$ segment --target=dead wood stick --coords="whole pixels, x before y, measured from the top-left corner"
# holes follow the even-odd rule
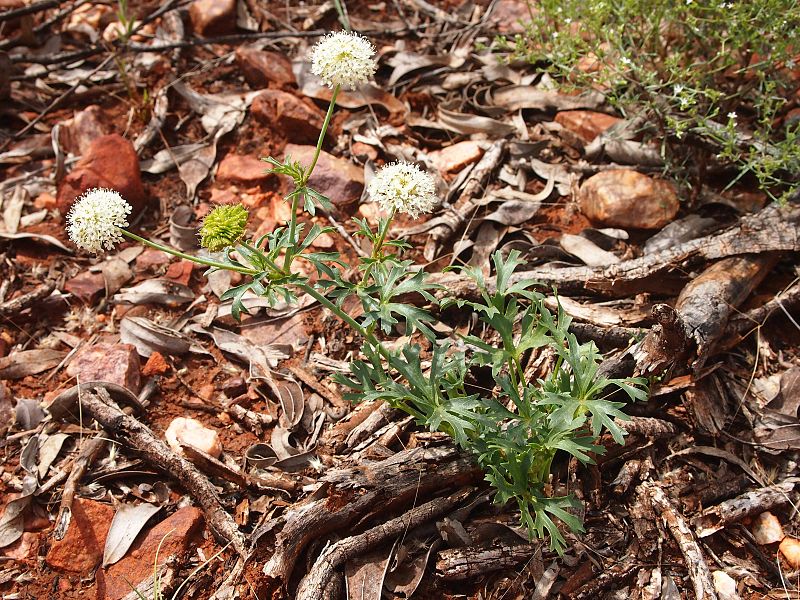
[[[45,10],[59,5],[59,0],[40,0],[40,1],[21,7],[0,12],[0,23],[11,19]]]
[[[343,539],[330,546],[322,553],[306,576],[302,579],[295,597],[299,600],[322,600],[325,589],[335,570],[347,561],[368,551],[388,540],[451,511],[468,496],[468,492],[463,490],[448,497],[437,498],[410,510],[409,512],[370,529],[359,535]]]
[[[730,318],[726,331],[726,334],[732,338],[730,342],[725,343],[726,348],[731,347],[739,342],[744,333],[761,325],[775,312],[781,310],[782,306],[786,308],[800,302],[800,280],[792,285],[761,306],[743,313],[738,313]]]
[[[603,592],[607,591],[612,585],[616,585],[627,577],[639,566],[636,561],[628,560],[627,561],[618,563],[605,570],[600,573],[574,593],[570,597],[576,600],[587,600],[601,597]]]
[[[97,436],[84,442],[78,456],[73,463],[71,471],[65,483],[54,528],[53,536],[55,540],[62,540],[67,531],[71,518],[71,509],[78,484],[88,468],[94,461],[99,453],[105,446],[107,440],[103,437]]]
[[[651,482],[641,484],[644,494],[648,497],[655,512],[660,515],[662,522],[669,530],[676,541],[683,556],[694,588],[696,600],[718,600],[709,568],[704,558],[702,551],[685,520],[666,495],[661,487]]]
[[[489,177],[499,165],[504,154],[507,144],[505,138],[497,141],[487,150],[470,175],[458,200],[441,215],[437,219],[437,224],[427,232],[428,236],[424,250],[424,255],[427,260],[432,260],[436,256],[441,245],[450,239],[464,224],[477,207],[484,188]]]
[[[679,273],[688,265],[704,260],[713,260],[741,255],[777,251],[800,251],[800,205],[793,202],[784,205],[773,204],[752,215],[742,218],[737,225],[721,233],[700,238],[645,256],[602,267],[581,266],[560,268],[546,266],[516,273],[511,278],[511,283],[529,279],[537,280],[546,286],[557,286],[560,294],[594,294],[615,297],[624,297],[645,291],[663,293],[671,291],[667,287],[667,275]],[[445,286],[437,294],[441,297],[447,296],[469,298],[479,298],[479,292],[474,282],[465,276],[453,273],[433,274],[429,281]],[[491,293],[495,288],[495,278],[488,278],[486,283]]]
[[[473,484],[481,479],[483,473],[471,460],[451,448],[418,448],[400,452],[385,460],[346,469],[331,470],[321,479],[330,485],[326,497],[291,509],[277,520],[265,524],[262,530],[271,531],[283,522],[283,528],[273,538],[274,553],[263,568],[267,589],[276,595],[285,594],[298,558],[310,542],[334,531],[341,531],[372,518],[383,517],[416,501],[450,488],[457,488]],[[258,531],[252,535],[256,539],[264,534]]]
[[[435,567],[436,577],[446,581],[455,581],[484,576],[489,573],[500,570],[513,568],[521,562],[530,559],[541,546],[540,544],[530,544],[523,543],[514,545],[488,546],[484,545],[450,549],[439,552]]]
[[[0,317],[12,316],[29,307],[38,301],[45,298],[51,294],[56,286],[56,281],[51,281],[40,285],[32,291],[13,299],[0,304]]]
[[[800,478],[789,478],[783,482],[753,490],[709,508],[693,519],[692,524],[696,529],[698,537],[706,537],[724,528],[726,524],[738,521],[746,517],[760,513],[786,503],[790,500],[789,495],[800,480]]]
[[[78,396],[83,410],[103,427],[109,435],[137,452],[149,463],[178,480],[192,497],[203,509],[207,523],[218,538],[225,543],[230,543],[241,556],[247,555],[246,543],[244,537],[229,514],[221,506],[216,491],[208,479],[183,457],[179,455],[163,442],[144,424],[120,410],[102,385],[97,383],[93,391],[84,391]]]

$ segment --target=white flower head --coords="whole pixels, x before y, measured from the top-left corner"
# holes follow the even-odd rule
[[[372,43],[366,38],[356,33],[344,31],[339,31],[325,36],[312,48],[311,55],[312,66],[311,70],[315,75],[319,76],[326,85],[332,88],[338,85],[345,89],[354,89],[368,82],[377,69],[377,65],[373,57],[376,51]]]
[[[394,162],[386,165],[380,169],[368,185],[368,191],[373,200],[377,202],[383,210],[389,212],[394,211],[407,213],[413,218],[430,211],[437,205],[436,186],[433,177],[414,164],[406,162]]]
[[[131,207],[118,192],[103,188],[96,188],[87,191],[76,200],[67,216],[67,231],[71,240],[79,247],[95,253],[100,253],[103,249],[110,250],[123,239],[120,229],[128,226],[127,215],[131,214]]]
[[[737,118],[737,113],[735,112],[729,112],[728,114],[727,112],[727,118],[730,120],[734,120],[734,122]]]

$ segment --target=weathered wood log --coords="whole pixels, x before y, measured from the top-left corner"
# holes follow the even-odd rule
[[[545,266],[515,273],[511,278],[511,283],[531,279],[541,282],[545,286],[556,286],[561,295],[584,295],[589,294],[614,297],[623,297],[642,292],[652,292],[664,294],[677,293],[682,286],[675,288],[674,281],[685,280],[685,269],[704,260],[713,260],[743,255],[777,251],[800,251],[800,203],[791,202],[784,205],[773,204],[752,215],[744,217],[736,225],[721,233],[700,238],[645,256],[602,267],[582,266],[559,268]],[[432,274],[430,281],[444,286],[437,295],[466,298],[479,297],[477,286],[466,276],[454,273]],[[494,290],[495,278],[487,278],[489,290]]]
[[[328,485],[327,496],[295,507],[279,518],[264,525],[253,535],[256,539],[282,526],[270,545],[276,549],[263,568],[267,590],[275,599],[288,597],[288,585],[298,559],[309,543],[335,531],[347,530],[376,517],[384,520],[406,509],[412,503],[453,488],[460,488],[480,481],[483,473],[470,458],[460,454],[453,448],[418,448],[400,452],[385,460],[349,468],[331,470],[321,478]]]
[[[463,490],[448,497],[437,498],[412,509],[407,513],[372,528],[361,534],[343,539],[325,549],[307,575],[302,579],[295,597],[299,600],[323,600],[325,589],[332,577],[335,570],[349,560],[367,552],[386,541],[451,511],[461,502],[467,498],[468,492]]]
[[[649,500],[653,508],[676,541],[685,561],[694,588],[695,598],[699,600],[717,600],[717,596],[710,571],[702,552],[689,527],[683,517],[674,506],[661,487],[654,483],[645,483],[640,486],[641,491]]]
[[[514,545],[470,546],[439,551],[435,569],[437,577],[441,579],[450,581],[467,579],[484,576],[495,571],[514,568],[521,562],[526,561],[537,551],[541,548],[541,544],[531,544],[522,543]]]

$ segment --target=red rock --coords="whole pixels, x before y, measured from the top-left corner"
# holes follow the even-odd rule
[[[592,111],[576,110],[559,112],[555,117],[555,121],[560,124],[566,129],[573,132],[586,143],[590,142],[610,127],[622,120],[608,114]]]
[[[85,271],[65,282],[64,291],[72,294],[87,304],[93,304],[105,290],[106,283],[102,273],[93,273],[89,271]]]
[[[143,252],[136,258],[135,264],[137,271],[143,271],[155,267],[159,267],[168,264],[172,261],[172,257],[164,252],[151,248],[145,248]]]
[[[34,203],[34,207],[38,210],[46,209],[47,210],[51,210],[55,209],[57,205],[56,198],[47,192],[42,192],[35,198]]]
[[[600,224],[624,228],[657,229],[662,227],[673,220],[679,210],[680,204],[674,188],[669,182],[652,178],[630,169],[613,169],[596,174],[583,183],[578,195],[581,212],[589,219]]]
[[[99,343],[79,351],[67,368],[67,372],[70,376],[77,377],[80,382],[99,381],[106,381],[121,385],[136,393],[140,390],[141,384],[139,358],[135,346],[128,344],[117,344]]]
[[[88,152],[91,145],[95,140],[107,134],[108,130],[105,115],[100,107],[96,105],[90,105],[83,110],[75,113],[72,119],[66,121],[60,132],[60,141],[64,149],[68,152],[82,156]]]
[[[190,7],[189,14],[193,30],[196,34],[204,37],[229,34],[236,31],[236,0],[195,0]]]
[[[57,205],[62,215],[66,215],[76,198],[89,189],[100,187],[113,189],[119,192],[132,207],[132,213],[128,220],[134,219],[144,209],[146,202],[145,192],[142,184],[138,157],[130,141],[116,134],[99,137],[93,141],[86,152],[73,169],[64,179],[58,188]]]
[[[529,3],[525,0],[499,0],[495,5],[493,10],[490,16],[490,20],[496,23],[497,30],[501,33],[522,33],[526,30],[523,24],[530,21]]]
[[[20,538],[15,542],[0,549],[0,556],[17,561],[29,560],[35,558],[38,552],[39,546],[39,537],[37,533],[29,532],[24,532]]]
[[[150,356],[142,370],[142,374],[145,376],[161,375],[165,373],[169,370],[170,366],[166,361],[162,354],[156,351],[154,351]]]
[[[172,557],[184,555],[192,544],[192,539],[200,530],[203,524],[203,512],[194,507],[186,507],[179,510],[144,534],[139,535],[126,556],[121,560],[103,571],[98,571],[97,577],[98,597],[107,600],[119,600],[131,592],[131,585],[136,586],[141,582],[153,576],[156,550],[161,543],[157,561],[161,565]]]
[[[96,567],[101,562],[106,538],[110,527],[114,512],[113,508],[109,505],[89,500],[77,498],[72,505],[72,514],[69,527],[63,539],[54,541],[47,554],[46,559],[47,564],[53,568],[78,573],[85,573]]]
[[[310,180],[311,187],[328,197],[334,205],[344,207],[355,203],[360,199],[364,186],[364,176],[362,168],[348,161],[322,151]],[[315,150],[315,146],[304,146],[292,144],[288,144],[285,148],[284,154],[289,156],[305,165],[309,165],[313,157]]]
[[[292,142],[301,143],[316,144],[324,119],[324,114],[311,100],[301,99],[290,93],[279,90],[267,90],[255,98],[251,106],[251,112],[255,119],[282,134]]]
[[[351,155],[358,158],[376,160],[378,156],[378,151],[374,146],[361,142],[353,142],[351,146]]]
[[[297,85],[291,62],[283,54],[246,47],[239,47],[235,54],[237,62],[248,84],[254,89],[266,88],[272,82],[277,88],[290,89]]]
[[[177,282],[185,286],[188,286],[193,272],[197,265],[196,263],[185,259],[171,263],[167,269],[165,277]]]
[[[217,182],[228,182],[245,184],[250,185],[260,185],[265,183],[271,178],[276,177],[268,171],[268,164],[251,155],[239,155],[231,153],[225,156],[219,164],[216,175]]]
[[[484,151],[479,142],[468,140],[451,145],[430,153],[430,157],[433,163],[441,173],[450,173],[459,171],[468,165],[478,161],[482,156]]]

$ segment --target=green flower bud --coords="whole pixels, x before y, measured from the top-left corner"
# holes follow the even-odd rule
[[[248,211],[240,204],[234,205],[220,205],[210,212],[205,218],[199,232],[201,246],[213,252],[217,252],[234,245],[244,236],[249,216]]]

